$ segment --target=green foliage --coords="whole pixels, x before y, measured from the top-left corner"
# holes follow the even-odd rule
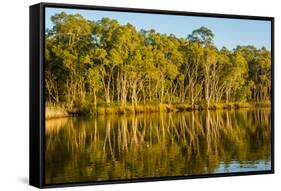
[[[211,45],[213,42],[214,35],[212,31],[209,29],[203,26],[198,29],[194,30],[191,35],[188,36],[188,38],[191,42],[195,42],[205,45]]]
[[[105,108],[101,107],[98,107],[97,110],[97,114],[100,115],[104,115],[105,113]]]
[[[197,108],[234,108],[230,103],[243,102],[268,102],[271,98],[271,52],[265,48],[257,49],[252,46],[238,46],[233,50],[229,50],[224,47],[219,51],[213,44],[215,35],[209,28],[202,27],[193,31],[186,39],[178,38],[173,35],[161,34],[153,30],[143,30],[139,31],[129,23],[124,25],[120,24],[115,20],[106,18],[96,21],[88,21],[80,15],[67,14],[63,12],[52,16],[53,29],[46,31],[46,44],[45,55],[46,67],[45,78],[47,102],[56,105],[62,105],[70,111],[77,109],[82,113],[101,114],[133,113],[186,110]]]

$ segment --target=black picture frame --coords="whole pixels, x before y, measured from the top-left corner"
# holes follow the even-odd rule
[[[29,101],[30,109],[29,148],[29,184],[39,188],[47,188],[73,186],[95,185],[104,184],[126,183],[154,181],[173,180],[183,179],[204,178],[215,177],[238,176],[247,175],[270,174],[274,173],[274,17],[268,17],[226,14],[204,13],[163,10],[129,8],[117,7],[92,6],[84,5],[64,4],[48,3],[41,3],[30,6],[30,77],[30,94]],[[62,183],[63,184],[47,185],[45,183],[45,104],[44,90],[45,86],[44,81],[44,63],[45,53],[44,49],[45,45],[45,7],[60,8],[82,9],[93,10],[113,11],[122,12],[145,13],[172,15],[178,15],[222,18],[245,19],[271,21],[271,83],[272,87],[271,108],[271,170],[260,171],[221,173],[214,174],[194,175],[171,177],[162,177],[120,180],[115,180],[92,182]]]

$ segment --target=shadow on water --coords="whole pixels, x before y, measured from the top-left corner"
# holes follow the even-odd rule
[[[271,116],[270,109],[258,109],[260,110],[212,111],[204,111],[169,113],[162,113],[131,115],[109,115],[90,118],[67,118],[47,120],[46,125],[46,184],[68,182],[74,182],[107,180],[167,176],[176,176],[211,173],[267,170],[271,168],[270,160],[271,156],[270,150],[271,146]]]

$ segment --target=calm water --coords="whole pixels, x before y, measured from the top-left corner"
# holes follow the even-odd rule
[[[74,182],[96,181],[150,177],[171,176],[178,176],[200,174],[265,170],[271,170],[271,144],[271,116],[270,109],[256,110],[218,111],[204,111],[172,113],[129,115],[110,115],[91,118],[66,118],[47,120],[46,125],[46,184]]]

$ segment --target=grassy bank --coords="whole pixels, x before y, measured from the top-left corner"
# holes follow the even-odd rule
[[[46,119],[62,117],[75,116],[90,116],[97,115],[120,114],[128,114],[143,113],[166,112],[180,112],[184,111],[203,110],[207,109],[210,110],[219,110],[221,109],[232,110],[244,108],[256,108],[269,107],[271,106],[270,102],[266,103],[259,103],[255,102],[251,103],[243,102],[237,103],[231,103],[227,104],[223,103],[210,104],[208,108],[204,104],[198,105],[194,105],[193,107],[189,104],[164,104],[160,103],[160,104],[132,105],[121,106],[117,105],[107,106],[101,106],[95,107],[91,105],[85,105],[79,108],[73,109],[67,109],[62,106],[46,105]]]
[[[46,107],[45,111],[45,115],[46,119],[57,118],[63,117],[67,117],[72,116],[71,113],[72,112],[67,111],[63,106],[53,105],[47,104]]]

